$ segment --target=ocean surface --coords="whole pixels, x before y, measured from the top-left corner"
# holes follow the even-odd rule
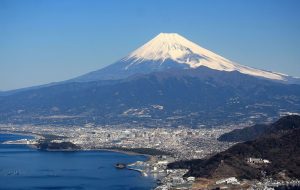
[[[95,190],[147,190],[152,189],[155,185],[155,180],[150,177],[145,177],[136,171],[115,169],[114,165],[119,162],[124,163],[131,163],[140,160],[142,161],[148,159],[144,156],[140,155],[128,155],[119,153],[104,151],[91,151],[69,152],[52,152],[40,151],[30,148],[25,145],[14,145],[0,144],[0,189],[3,190]],[[26,136],[16,135],[0,134],[0,143],[9,140],[14,140],[26,138],[31,138]]]

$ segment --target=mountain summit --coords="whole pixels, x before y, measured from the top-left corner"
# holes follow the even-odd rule
[[[285,82],[287,82],[292,78],[286,75],[257,69],[235,63],[192,42],[176,33],[161,33],[154,38],[119,61],[104,68],[84,75],[72,80],[74,81],[83,82],[101,80],[121,79],[136,74],[144,74],[157,71],[163,71],[169,69],[195,69],[201,67],[206,67],[213,70],[232,72],[230,71],[235,71],[256,77]]]
[[[300,113],[300,85],[289,84],[292,77],[251,68],[237,64],[197,45],[177,34],[159,34],[158,36],[119,61],[106,67],[71,80],[8,93],[0,96],[0,123],[14,123],[59,124],[68,125],[92,123],[102,125],[147,126],[151,127],[166,126],[174,127],[181,126],[198,127],[204,125],[209,126],[266,121],[287,113]]]

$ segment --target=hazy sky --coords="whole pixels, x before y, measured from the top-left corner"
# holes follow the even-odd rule
[[[0,0],[0,90],[6,90],[64,80],[101,68],[116,61],[152,38],[161,32],[175,32],[200,45],[238,63],[252,67],[284,73],[295,76],[300,76],[300,0],[294,0],[192,0],[92,0]]]

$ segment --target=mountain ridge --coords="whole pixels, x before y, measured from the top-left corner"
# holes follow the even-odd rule
[[[279,112],[278,107],[283,111],[300,112],[298,105],[300,104],[300,86],[283,84],[246,75],[236,72],[229,72],[213,70],[203,67],[190,70],[172,70],[136,75],[120,80],[66,83],[17,93],[9,96],[0,97],[0,122],[15,122],[28,123],[33,122],[42,123],[53,122],[65,124],[92,122],[98,124],[112,124],[127,123],[133,121],[139,121],[148,126],[157,125],[157,119],[161,121],[160,125],[169,125],[173,126],[184,125],[195,127],[202,124],[210,125],[218,125],[232,122],[232,117],[237,122],[246,122],[252,115],[259,118],[251,120],[263,121],[270,117],[278,117]],[[129,109],[137,109],[144,112],[143,116],[123,114]],[[50,118],[54,115],[67,115],[68,117],[54,120]],[[154,109],[153,105],[163,106],[163,110]],[[168,119],[173,117],[178,119]]]
[[[300,116],[296,115],[292,116],[287,116],[283,118],[272,124],[259,124],[241,129],[236,129],[230,132],[224,134],[219,137],[218,140],[221,141],[235,142],[248,141],[253,140],[263,135],[272,133],[274,131],[286,130],[293,129],[293,126],[300,126],[300,119],[296,120],[294,118],[300,117]]]

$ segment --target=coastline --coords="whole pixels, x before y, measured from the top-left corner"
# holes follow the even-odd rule
[[[148,160],[152,157],[154,157],[154,155],[145,153],[141,153],[137,151],[133,151],[135,150],[133,149],[128,148],[128,150],[124,150],[124,148],[118,147],[107,147],[109,148],[104,148],[86,149],[48,149],[44,151],[48,151],[87,151],[107,151],[119,153],[130,155],[140,155],[144,156],[148,158]],[[46,138],[44,137],[48,134],[44,135],[32,133],[28,133],[15,131],[6,131],[0,130],[0,134],[7,134],[25,136],[30,136],[34,138],[32,139],[37,139]],[[30,147],[38,149],[34,146],[30,146]],[[80,148],[80,145],[76,145],[79,146]],[[63,138],[65,137],[60,137]]]
[[[128,155],[139,155],[147,157],[147,161],[150,160],[151,157],[153,157],[153,155],[140,153],[132,151],[128,151],[117,149],[106,148],[103,148],[99,149],[87,149],[93,151],[93,150],[104,151],[113,152],[120,153]]]
[[[139,159],[134,162],[128,163],[126,163],[126,165],[125,169],[128,170],[134,171],[139,173],[143,176],[146,177],[149,175],[144,170],[135,168],[133,167],[128,167],[138,161],[147,162],[155,160],[155,155],[137,152],[128,148],[127,150],[124,150],[124,148],[112,147],[109,148],[103,148],[85,149],[81,148],[77,149],[71,149],[73,148],[67,149],[44,149],[41,151],[52,152],[86,152],[90,151],[99,152],[110,152],[123,154],[131,156],[142,156],[146,158],[144,159]],[[32,139],[46,138],[42,135],[39,135],[31,133],[7,132],[9,131],[5,132],[1,131],[0,134],[7,134],[25,136],[30,136],[34,138]],[[23,144],[26,145],[30,148],[37,150],[42,150],[37,147],[37,144],[27,144]],[[82,146],[78,145],[76,146],[80,147]],[[157,185],[154,186],[157,187]]]
[[[154,156],[150,154],[141,153],[130,150],[126,150],[118,149],[117,147],[115,148],[104,148],[86,149],[48,149],[44,151],[55,152],[67,152],[86,151],[101,151],[114,152],[129,155],[139,155],[144,156],[148,159],[145,160],[147,161],[151,160]],[[34,133],[14,132],[10,131],[0,131],[0,134],[7,134],[24,136],[28,136],[33,137],[33,139],[44,137],[43,135],[39,135]],[[30,144],[29,147],[35,149],[39,149],[34,145]],[[25,145],[27,145],[26,143]]]
[[[13,146],[7,146],[4,144],[1,151],[3,150],[1,160],[3,170],[1,170],[0,181],[9,181],[5,184],[1,184],[1,189],[19,189],[23,188],[28,189],[36,189],[36,183],[42,182],[41,187],[48,189],[57,189],[54,187],[64,187],[67,189],[81,189],[82,184],[88,184],[90,189],[113,189],[116,185],[132,189],[136,187],[135,183],[139,183],[139,186],[144,189],[153,189],[156,185],[156,181],[151,178],[145,178],[140,172],[127,170],[121,171],[114,168],[115,164],[119,162],[132,163],[139,160],[144,161],[147,157],[129,156],[120,153],[106,152],[101,150],[97,151],[92,151],[86,150],[78,152],[64,152],[58,153],[52,152],[40,152],[33,148],[21,145]],[[118,179],[117,182],[112,179]],[[18,161],[22,158],[22,162]],[[38,162],[38,168],[36,166]]]
[[[29,133],[14,131],[6,131],[0,130],[0,134],[9,134],[13,135],[28,136],[33,137],[33,139],[41,138],[44,136],[37,134],[33,133]]]

